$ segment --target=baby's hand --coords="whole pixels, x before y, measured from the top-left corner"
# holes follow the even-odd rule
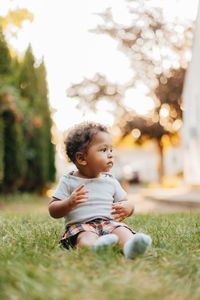
[[[68,198],[70,205],[72,208],[73,209],[79,205],[79,204],[84,203],[87,201],[88,197],[86,194],[90,191],[86,190],[82,190],[85,186],[83,183],[82,185],[77,188],[77,189],[73,191],[69,198]]]
[[[127,201],[122,201],[115,203],[112,204],[112,210],[114,210],[110,213],[113,215],[115,215],[113,219],[120,222],[124,220],[124,219],[132,214],[134,210],[134,208],[133,204],[129,201],[125,200]]]

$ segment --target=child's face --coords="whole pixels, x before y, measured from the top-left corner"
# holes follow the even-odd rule
[[[97,174],[103,172],[107,172],[112,168],[113,164],[112,142],[112,138],[111,138],[110,134],[104,132],[100,132],[95,135],[95,136],[87,152],[86,157],[87,166],[89,170],[95,174]]]

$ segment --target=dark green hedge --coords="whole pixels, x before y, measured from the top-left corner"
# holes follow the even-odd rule
[[[3,160],[4,152],[4,144],[3,129],[3,121],[1,111],[0,113],[0,186],[1,184],[3,179],[4,173],[4,164]]]
[[[51,142],[51,128],[52,124],[48,101],[48,94],[44,62],[41,63],[39,67],[35,67],[35,60],[30,46],[27,50],[23,59],[20,63],[17,58],[11,59],[8,48],[2,34],[0,36],[0,47],[3,51],[0,54],[0,61],[4,62],[0,68],[0,193],[10,193],[18,190],[42,192],[55,178],[55,170],[54,159],[55,153],[54,146]]]

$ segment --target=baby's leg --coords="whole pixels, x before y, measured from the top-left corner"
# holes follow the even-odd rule
[[[96,233],[88,231],[83,231],[85,232],[80,232],[77,237],[76,244],[77,247],[81,247],[84,246],[88,248],[89,248],[95,243],[98,238],[98,235]]]
[[[112,247],[118,242],[118,238],[117,236],[113,234],[109,234],[105,235],[99,237],[96,233],[88,231],[84,231],[86,232],[80,232],[77,237],[76,244],[76,246],[80,248],[80,247],[84,246],[93,250],[104,249],[109,248],[111,245]]]
[[[114,230],[113,229],[113,233],[117,235],[119,239],[119,244],[122,248],[124,254],[126,258],[133,259],[139,255],[144,254],[150,246],[152,241],[150,236],[142,233],[135,234],[131,233],[128,228],[123,227],[119,227]]]
[[[112,233],[117,235],[119,239],[118,242],[118,243],[123,250],[123,248],[124,246],[127,241],[133,238],[134,235],[128,228],[124,227],[118,227],[112,231]]]

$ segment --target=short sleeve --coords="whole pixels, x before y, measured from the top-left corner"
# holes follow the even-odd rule
[[[121,186],[119,182],[114,178],[115,190],[114,198],[114,202],[118,202],[122,200],[126,197],[127,193],[125,191]]]
[[[68,179],[63,176],[60,180],[58,184],[54,193],[53,192],[53,197],[57,198],[61,200],[64,200],[69,197],[70,194],[69,179],[67,180]]]

